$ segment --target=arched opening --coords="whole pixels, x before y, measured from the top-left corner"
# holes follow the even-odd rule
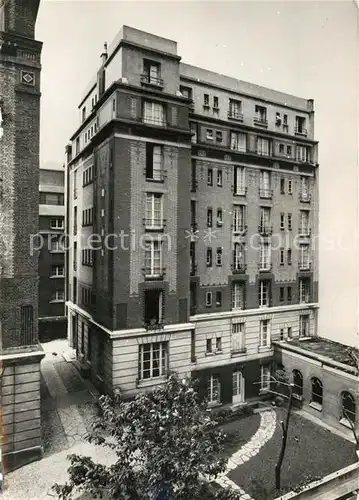
[[[346,419],[346,420],[351,422],[351,423],[355,424],[356,420],[356,405],[354,396],[350,393],[346,391],[341,394],[341,419]]]
[[[294,384],[293,390],[293,394],[299,397],[303,397],[303,377],[302,373],[298,370],[294,369],[296,370],[293,370],[293,386]]]
[[[315,408],[320,409],[322,408],[323,400],[323,385],[321,381],[317,378],[312,378],[311,383],[311,403]]]

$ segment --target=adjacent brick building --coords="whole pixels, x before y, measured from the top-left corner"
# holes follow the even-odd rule
[[[318,171],[313,102],[181,63],[176,42],[124,26],[111,46],[101,55],[102,63],[79,105],[79,125],[67,148],[67,229],[71,243],[67,255],[67,301],[69,338],[95,382],[106,392],[118,388],[127,396],[162,382],[171,369],[197,377],[212,403],[240,402],[257,396],[267,385],[274,351],[272,341],[316,335],[318,300],[318,258],[316,241],[318,232]]]
[[[30,249],[31,235],[38,233],[39,141],[41,51],[42,43],[34,39],[34,30],[40,0],[9,0],[0,2],[0,100],[1,104],[0,165],[0,283],[1,365],[2,453],[6,466],[10,468],[40,456],[42,451],[40,421],[40,362],[44,354],[38,342],[38,254]]]
[[[39,202],[39,232],[41,236],[41,246],[39,258],[39,337],[41,342],[47,341],[59,338],[66,338],[66,332],[67,322],[65,314],[65,272],[64,249],[59,245],[59,241],[64,233],[65,220],[64,193],[64,167],[46,165],[40,169]]]

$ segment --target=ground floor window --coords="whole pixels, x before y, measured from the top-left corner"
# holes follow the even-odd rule
[[[303,395],[303,377],[302,373],[298,370],[294,369],[296,370],[293,370],[293,394],[297,396],[302,397]]]
[[[157,342],[155,343],[140,345],[139,352],[139,365],[138,369],[139,380],[144,380],[163,376],[167,374],[168,352],[168,342]]]
[[[207,387],[207,398],[209,403],[219,403],[220,401],[220,382],[218,376],[214,375],[211,375],[208,380]]]
[[[261,368],[261,390],[268,390],[270,387],[270,376],[271,378],[270,366],[268,365],[262,365]]]
[[[323,401],[323,386],[321,381],[317,378],[312,378],[311,383],[311,402],[313,406],[319,409],[323,408],[322,407]]]
[[[351,393],[347,392],[343,392],[341,396],[342,410],[341,418],[345,419],[353,424],[355,424],[356,420],[356,408],[355,399],[353,395]]]

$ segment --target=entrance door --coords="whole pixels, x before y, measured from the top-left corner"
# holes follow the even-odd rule
[[[232,403],[239,403],[244,402],[244,379],[241,371],[239,370],[235,370],[234,372],[233,370],[232,381]]]

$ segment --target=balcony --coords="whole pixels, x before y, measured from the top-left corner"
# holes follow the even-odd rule
[[[300,127],[296,127],[295,130],[295,135],[307,136],[307,129]]]
[[[232,274],[244,274],[246,273],[247,265],[245,264],[239,263],[241,264],[231,264]]]
[[[231,110],[231,108],[228,112],[228,119],[234,120],[242,122],[243,120],[243,114],[235,110]]]
[[[311,201],[311,194],[308,192],[300,192],[299,196],[300,202],[306,203],[310,203]]]
[[[258,268],[259,272],[271,272],[272,268],[272,263],[268,262],[262,262],[258,263]]]
[[[234,189],[234,195],[237,196],[246,196],[248,189],[247,187],[243,186],[238,186],[238,187]]]
[[[166,220],[143,219],[143,221],[145,226],[145,230],[148,231],[163,231],[166,221]]]
[[[272,199],[273,194],[273,190],[272,189],[264,188],[260,188],[259,190],[259,194],[260,198],[268,199]]]
[[[197,264],[191,263],[190,268],[190,276],[195,276],[197,273]]]
[[[268,236],[272,235],[273,231],[273,226],[271,226],[264,224],[262,224],[258,226],[258,233],[262,236]]]
[[[163,79],[159,77],[157,77],[147,74],[142,74],[141,77],[141,84],[145,85],[149,85],[163,89]]]
[[[198,181],[196,179],[192,179],[191,182],[191,192],[196,192],[198,187]]]
[[[302,238],[310,238],[311,236],[311,229],[308,227],[301,227],[299,230],[299,237]]]
[[[268,127],[268,122],[266,118],[267,117],[255,116],[253,119],[253,121],[254,125],[264,127]]]
[[[145,278],[145,281],[163,281],[165,273],[165,268],[155,268],[151,269],[147,268],[142,268],[143,273]]]
[[[143,325],[146,330],[151,331],[162,330],[164,326],[164,325],[161,319],[152,319],[149,321],[145,321]]]
[[[299,271],[310,271],[312,267],[312,266],[311,262],[307,261],[300,261],[298,265]]]
[[[232,230],[235,235],[244,235],[247,233],[247,229],[248,229],[247,225],[233,225],[232,223]]]

